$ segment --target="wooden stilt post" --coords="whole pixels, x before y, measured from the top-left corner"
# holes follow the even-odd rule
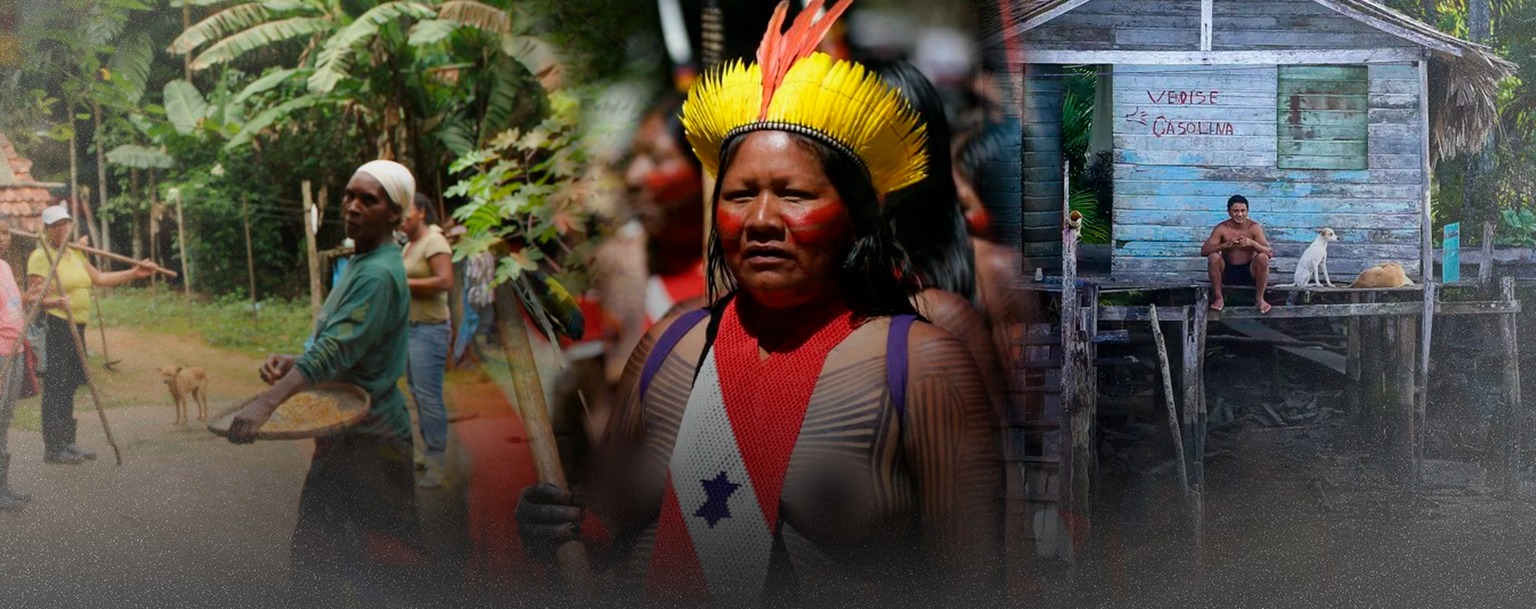
[[[1181,416],[1190,476],[1190,507],[1197,567],[1201,559],[1203,531],[1203,461],[1205,424],[1204,419],[1204,384],[1203,373],[1205,337],[1209,302],[1208,292],[1202,289],[1197,291],[1194,305],[1189,308],[1186,316],[1182,321],[1182,385],[1184,396],[1184,408]]]
[[[315,208],[311,193],[311,181],[305,180],[301,185],[309,277],[312,317],[318,321],[323,300],[316,240],[318,212]]]
[[[1359,316],[1346,317],[1347,344],[1346,355],[1346,377],[1347,381],[1346,396],[1346,406],[1349,416],[1358,417],[1360,413],[1361,401],[1362,335],[1362,325]],[[1359,304],[1362,296],[1358,293],[1351,293],[1350,298],[1351,304]]]
[[[1063,358],[1061,375],[1063,422],[1071,441],[1063,450],[1062,472],[1067,510],[1073,516],[1069,521],[1074,561],[1085,551],[1091,528],[1092,467],[1094,458],[1093,428],[1095,423],[1095,385],[1091,376],[1090,337],[1086,336],[1082,302],[1077,283],[1077,252],[1080,235],[1081,217],[1069,217],[1063,227],[1062,278],[1060,325]]]
[[[1424,309],[1420,317],[1418,358],[1414,376],[1413,416],[1411,426],[1413,433],[1411,437],[1412,447],[1412,479],[1416,495],[1422,491],[1425,432],[1431,351],[1435,305],[1437,294],[1435,282],[1427,282],[1424,286]]]
[[[1184,435],[1181,430],[1172,380],[1172,373],[1163,333],[1160,326],[1156,305],[1150,305],[1149,310],[1150,324],[1152,329],[1163,387],[1170,432],[1173,440],[1181,489],[1187,499],[1190,495],[1189,477],[1187,470]]]
[[[1522,414],[1519,361],[1518,314],[1500,315],[1499,325],[1503,352],[1502,396],[1498,426],[1500,443],[1499,448],[1498,471],[1502,493],[1507,497],[1518,497],[1521,490],[1519,467],[1522,433]],[[1500,283],[1500,299],[1506,301],[1513,301],[1516,297],[1513,277],[1504,277]]]

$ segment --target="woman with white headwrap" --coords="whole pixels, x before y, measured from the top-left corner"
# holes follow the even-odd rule
[[[347,184],[342,206],[348,235],[355,243],[355,255],[323,306],[310,346],[301,355],[270,355],[259,372],[271,386],[238,414],[228,434],[233,443],[248,443],[281,402],[316,382],[341,381],[358,385],[371,395],[370,414],[355,427],[316,440],[316,451],[300,497],[299,518],[292,540],[290,594],[296,606],[321,607],[343,599],[349,588],[362,596],[365,606],[392,606],[404,597],[419,595],[424,566],[414,494],[410,421],[403,396],[396,387],[406,368],[409,295],[401,250],[392,237],[414,195],[415,181],[409,170],[393,161],[373,161],[360,167]]]

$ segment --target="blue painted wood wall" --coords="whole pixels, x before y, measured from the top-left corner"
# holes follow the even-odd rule
[[[1322,226],[1332,227],[1342,239],[1330,247],[1330,273],[1345,278],[1382,261],[1398,261],[1413,274],[1418,273],[1422,200],[1422,134],[1417,68],[1410,63],[1369,65],[1366,93],[1367,159],[1363,169],[1282,169],[1278,153],[1282,101],[1279,97],[1279,68],[1274,65],[1210,66],[1113,66],[1115,187],[1112,271],[1116,274],[1191,279],[1203,276],[1205,264],[1197,249],[1215,224],[1226,218],[1224,201],[1234,193],[1249,198],[1253,218],[1263,224],[1277,252],[1277,281],[1288,282],[1296,260]],[[1414,44],[1307,0],[1213,0],[1213,51],[1416,48]],[[1200,0],[1092,0],[1027,33],[1028,48],[1046,50],[1198,51]],[[1187,97],[1168,104],[1167,91]],[[1211,104],[1209,91],[1219,92]]]
[[[1276,66],[1114,66],[1114,155],[1116,160],[1112,270],[1115,274],[1201,274],[1206,266],[1197,249],[1214,225],[1226,218],[1225,203],[1230,195],[1241,194],[1250,200],[1250,213],[1264,228],[1276,250],[1278,271],[1292,273],[1296,259],[1322,226],[1335,229],[1341,240],[1330,247],[1330,270],[1346,277],[1382,261],[1395,260],[1417,273],[1422,202],[1420,136],[1416,68],[1410,65],[1370,65],[1368,167],[1360,170],[1279,169],[1277,156],[1279,115]],[[1216,104],[1166,103],[1170,90],[1178,97],[1216,94]]]

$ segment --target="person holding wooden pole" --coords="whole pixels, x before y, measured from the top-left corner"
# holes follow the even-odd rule
[[[370,411],[360,424],[315,440],[315,453],[299,499],[298,520],[292,537],[289,598],[295,607],[351,606],[345,599],[349,589],[361,596],[359,606],[378,607],[418,604],[422,598],[426,567],[416,506],[410,417],[397,383],[406,372],[410,299],[402,251],[392,238],[414,196],[415,180],[409,170],[396,162],[379,160],[363,164],[349,180],[342,200],[346,231],[356,244],[354,257],[323,304],[310,344],[301,355],[270,355],[259,370],[262,379],[272,385],[236,414],[227,438],[237,444],[253,442],[257,431],[284,401],[315,383],[337,381],[355,384],[370,394]]]
[[[927,172],[924,125],[899,93],[857,64],[835,60],[813,49],[850,2],[842,0],[820,16],[816,0],[780,35],[788,2],[779,4],[754,65],[732,64],[699,80],[682,109],[689,142],[707,171],[717,175],[708,268],[723,281],[710,283],[710,308],[667,317],[636,348],[620,384],[620,402],[587,492],[575,495],[549,483],[524,488],[516,512],[524,548],[543,558],[577,542],[593,553],[593,563],[645,576],[637,590],[615,582],[616,599],[646,598],[665,605],[768,606],[901,606],[941,597],[953,604],[998,605],[1002,468],[992,428],[993,414],[982,374],[959,339],[917,318],[910,299],[921,287],[880,213],[887,194],[921,180]]]
[[[98,270],[78,247],[65,247],[74,221],[64,206],[56,205],[44,209],[42,216],[46,239],[32,252],[28,260],[28,291],[42,294],[42,306],[49,312],[44,318],[46,332],[43,348],[46,352],[47,366],[43,374],[42,411],[45,462],[72,465],[95,459],[97,454],[76,444],[77,421],[74,417],[74,399],[77,388],[86,382],[85,363],[75,344],[76,336],[83,336],[89,318],[92,286],[113,287],[151,276],[157,267],[146,258],[131,269],[107,272]],[[53,258],[60,258],[54,285],[46,285],[46,281]]]

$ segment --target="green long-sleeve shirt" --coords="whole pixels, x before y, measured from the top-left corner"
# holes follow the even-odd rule
[[[358,431],[395,435],[408,441],[411,437],[409,413],[396,384],[405,372],[408,352],[407,327],[410,300],[400,247],[390,241],[370,252],[356,256],[350,262],[323,305],[311,346],[296,360],[296,367],[309,382],[338,381],[356,384],[368,392],[371,398],[370,415]]]

